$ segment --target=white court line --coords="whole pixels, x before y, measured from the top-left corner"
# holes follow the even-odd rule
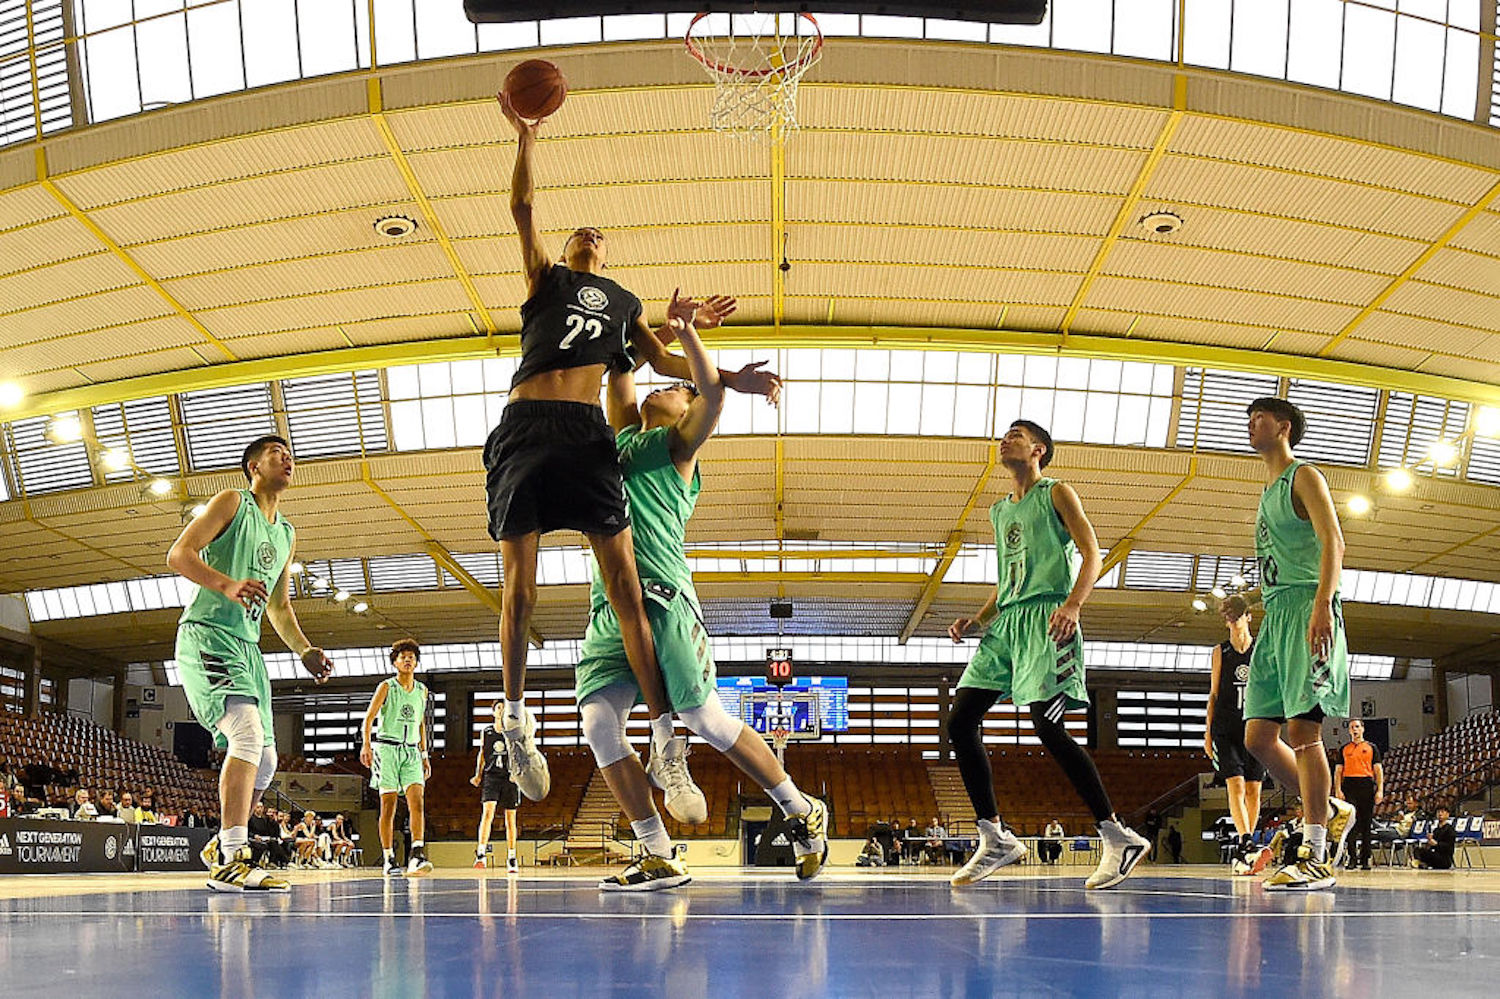
[[[813,914],[787,913],[580,913],[503,912],[467,913],[446,912],[354,913],[318,912],[210,912],[206,910],[185,911],[93,912],[42,910],[5,913],[15,917],[56,917],[77,920],[100,918],[115,920],[124,915],[136,919],[146,918],[240,917],[248,919],[404,919],[579,920],[592,921],[615,920],[666,920],[678,922],[688,918],[709,921],[817,921],[840,922],[879,921],[944,921],[948,922],[1037,920],[1208,919],[1336,919],[1462,917],[1500,917],[1500,909],[1461,911],[1390,911],[1306,913],[1250,912],[1194,913],[1028,913],[1023,912],[956,914],[879,913],[863,914],[841,913]]]
[[[1090,897],[1101,897],[1105,892],[1109,895],[1146,895],[1185,898],[1191,897],[1212,898],[1234,900],[1250,897],[1249,893],[1239,895],[1194,891],[1179,891],[1133,888],[1128,889],[1112,888],[1100,890]],[[1039,887],[1035,890],[1040,892],[1073,894],[1089,890],[1082,888],[1065,888]]]

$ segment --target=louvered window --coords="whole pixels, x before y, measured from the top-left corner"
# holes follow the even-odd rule
[[[272,413],[272,398],[269,384],[260,383],[184,393],[180,397],[185,425],[189,462],[194,470],[236,468],[246,446],[258,437],[277,433]]]
[[[366,371],[286,380],[281,384],[293,450],[299,459],[354,455],[389,450],[377,371]]]
[[[1196,445],[1200,449],[1252,454],[1248,441],[1246,408],[1255,398],[1278,395],[1279,380],[1274,376],[1189,368],[1185,368],[1176,446],[1190,449]]]
[[[1291,379],[1286,397],[1302,410],[1307,422],[1306,434],[1296,450],[1298,457],[1309,461],[1363,466],[1369,463],[1379,402],[1379,390],[1370,388]]]
[[[92,411],[96,439],[103,448],[125,451],[134,466],[152,474],[168,476],[178,475],[180,471],[169,402],[165,396],[149,398],[94,407]],[[136,469],[128,466],[116,471],[105,471],[106,482],[131,481],[136,475]]]
[[[368,560],[370,578],[373,591],[378,592],[421,590],[436,590],[438,585],[437,570],[432,558],[424,554],[375,557]]]
[[[1180,553],[1133,552],[1126,558],[1124,578],[1126,589],[1186,591],[1192,587],[1194,556]]]
[[[14,421],[11,425],[11,440],[19,486],[23,487],[25,494],[33,496],[45,493],[88,487],[93,481],[86,445],[81,441],[62,444],[55,443],[47,437],[47,432],[55,417],[51,416],[40,416]],[[76,410],[56,415],[59,420],[77,419]]]
[[[1379,447],[1379,464],[1382,468],[1411,467],[1426,464],[1430,468],[1429,449],[1440,439],[1457,442],[1467,426],[1470,406],[1466,403],[1393,391],[1389,393]],[[1448,467],[1436,469],[1436,473],[1452,476],[1457,474],[1458,462]]]

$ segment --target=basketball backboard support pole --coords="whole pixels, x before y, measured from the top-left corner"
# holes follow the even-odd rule
[[[631,14],[723,12],[736,13],[763,12],[838,13],[907,16],[1029,25],[1040,24],[1046,16],[1047,0],[890,0],[886,3],[867,0],[695,0],[631,0],[612,2],[604,0],[549,0],[545,2],[517,2],[513,0],[465,0],[464,7],[467,18],[474,23],[510,22],[542,19]]]

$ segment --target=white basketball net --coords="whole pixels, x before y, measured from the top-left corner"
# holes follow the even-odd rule
[[[715,99],[708,118],[713,129],[743,138],[762,139],[797,128],[796,103],[799,80],[821,57],[823,39],[815,19],[806,13],[791,16],[794,33],[784,33],[783,17],[772,14],[729,18],[698,15],[688,27],[686,41],[689,53],[703,66],[715,84]]]

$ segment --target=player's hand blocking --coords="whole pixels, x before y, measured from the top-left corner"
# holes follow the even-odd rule
[[[300,657],[304,667],[315,679],[318,684],[325,683],[333,673],[333,663],[319,647],[311,647],[301,653]]]
[[[769,403],[775,405],[779,402],[782,388],[782,379],[773,372],[761,370],[767,361],[759,361],[746,365],[736,372],[729,373],[723,382],[728,388],[743,394],[757,394],[766,396]]]

